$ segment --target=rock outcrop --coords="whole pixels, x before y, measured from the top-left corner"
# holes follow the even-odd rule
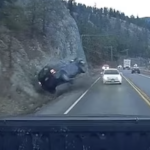
[[[23,35],[19,36],[13,36],[10,42],[10,37],[8,29],[4,27],[0,27],[0,88],[0,114],[4,115],[17,114],[21,114],[32,110],[40,105],[45,102],[49,101],[50,97],[42,94],[38,93],[35,89],[33,82],[35,75],[41,68],[47,64],[53,64],[61,61],[65,62],[77,56],[81,57],[85,59],[84,52],[82,48],[80,37],[77,26],[74,20],[70,15],[67,9],[60,0],[51,0],[51,10],[49,16],[50,21],[46,28],[47,31],[46,36],[40,37],[29,38]],[[33,0],[28,0],[29,2]]]

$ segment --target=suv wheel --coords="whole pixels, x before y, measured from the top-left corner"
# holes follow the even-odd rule
[[[85,66],[81,66],[80,64],[79,69],[81,73],[85,73],[86,71]]]
[[[65,71],[64,70],[61,74],[61,77],[64,81],[69,82],[70,80],[70,79]]]

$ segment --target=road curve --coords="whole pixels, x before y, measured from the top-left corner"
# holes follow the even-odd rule
[[[101,79],[100,79],[85,92],[77,93],[75,92],[69,95],[54,102],[43,108],[38,112],[35,114],[40,115],[46,115],[63,114],[80,116],[81,115],[91,116],[96,115],[150,115],[150,108],[147,104],[134,89],[130,86],[128,82],[124,79],[122,85],[103,85]],[[138,76],[144,81],[142,82],[146,84],[147,88],[150,84],[150,80],[149,78],[149,83],[145,83],[145,78],[143,80],[143,76]],[[131,79],[130,74],[129,72],[123,72],[123,73],[126,77]],[[134,81],[137,83],[138,79]]]

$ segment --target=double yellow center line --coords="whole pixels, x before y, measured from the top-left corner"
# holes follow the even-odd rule
[[[150,107],[150,97],[146,95],[143,91],[134,84],[132,83],[134,82],[132,82],[124,76],[122,74],[123,77],[131,86],[140,96]]]

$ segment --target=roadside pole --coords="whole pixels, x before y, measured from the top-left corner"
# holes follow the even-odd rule
[[[111,62],[113,62],[113,50],[112,46],[110,46],[111,52]]]
[[[83,34],[79,37],[81,37],[82,48],[83,46],[83,37],[106,37],[111,35],[98,35],[90,34],[92,35],[87,34]],[[111,50],[111,60],[113,63],[113,47],[112,46],[108,46]],[[87,69],[88,75],[90,75],[89,68],[89,66],[88,61],[87,64]],[[86,53],[85,56],[86,58]],[[87,61],[87,57],[86,60]],[[83,49],[84,51],[84,48]]]

